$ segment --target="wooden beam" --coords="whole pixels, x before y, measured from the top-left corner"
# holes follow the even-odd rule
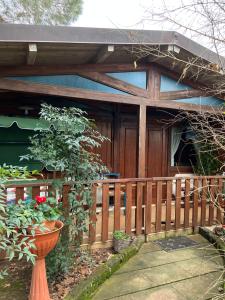
[[[33,43],[29,43],[28,47],[27,60],[27,65],[34,65],[36,59],[37,53],[37,44]]]
[[[84,71],[75,73],[83,77],[90,79],[99,83],[104,84],[111,87],[119,90],[136,96],[147,97],[148,95],[147,91],[141,88],[139,88],[131,84],[125,82],[121,80],[117,79],[105,74],[97,72],[90,72]]]
[[[72,75],[82,71],[86,71],[109,72],[115,72],[138,71],[142,71],[147,70],[148,66],[145,64],[140,64],[136,67],[132,64],[96,64],[92,64],[68,65],[39,65],[30,66],[26,65],[22,66],[0,66],[0,73],[2,77],[9,76],[18,76],[41,75]]]
[[[92,60],[93,63],[103,63],[114,51],[114,45],[105,45],[103,46],[102,46],[100,50],[97,55],[98,56],[95,56]]]
[[[194,90],[183,90],[177,91],[165,92],[161,92],[160,95],[160,100],[173,100],[185,98],[189,98],[203,96],[207,96],[207,95],[206,91],[205,94],[202,90],[198,90],[192,89]]]
[[[129,95],[125,95],[113,94],[96,91],[80,89],[81,88],[71,88],[60,86],[56,86],[36,83],[32,83],[20,80],[0,79],[0,89],[3,89],[13,91],[32,93],[50,95],[58,96],[62,96],[70,98],[83,99],[102,101],[114,103],[123,103],[127,104],[138,105],[146,103],[146,99],[144,98]]]
[[[147,87],[148,95],[151,100],[159,100],[160,96],[160,80],[161,78],[160,73],[157,67],[153,65],[149,68],[149,69],[147,73]]]
[[[222,109],[220,107],[203,105],[198,105],[186,103],[184,103],[172,101],[156,100],[158,101],[149,101],[147,105],[147,106],[152,107],[165,109],[182,110],[201,112],[205,112],[216,113]]]
[[[146,105],[140,105],[139,108],[139,133],[138,152],[138,177],[140,178],[144,178],[146,174],[145,170],[146,152]]]
[[[0,81],[0,89],[4,90],[31,93],[46,95],[61,96],[73,99],[83,99],[116,103],[135,105],[146,105],[150,107],[155,107],[165,109],[183,110],[194,111],[199,111],[216,112],[220,109],[217,107],[206,106],[191,104],[181,103],[173,101],[153,100],[150,101],[146,98],[129,95],[125,95],[113,94],[96,91],[86,90],[78,88],[70,88],[61,86],[57,86],[42,84],[32,83],[20,80],[3,79],[3,77]]]

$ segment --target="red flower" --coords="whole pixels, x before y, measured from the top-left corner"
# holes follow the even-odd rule
[[[35,198],[37,203],[39,204],[42,203],[46,202],[46,197],[45,196],[41,197],[42,196],[36,196]]]

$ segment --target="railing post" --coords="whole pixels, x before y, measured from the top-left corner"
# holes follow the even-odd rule
[[[206,222],[206,206],[207,190],[207,179],[205,178],[203,178],[202,183],[202,190],[201,207],[201,226],[205,226]]]
[[[19,200],[24,200],[24,187],[16,187],[16,202],[17,204]]]
[[[181,179],[176,179],[176,195],[175,212],[175,228],[177,231],[180,227],[180,221],[181,205]]]
[[[189,223],[190,207],[190,180],[189,178],[185,180],[185,198],[184,202],[185,200],[184,207],[184,229],[189,228]]]
[[[167,182],[166,180],[167,187],[166,191],[167,195],[166,198],[166,231],[169,231],[171,228],[171,212],[172,196],[172,182],[173,181],[169,180]]]
[[[114,231],[116,231],[120,230],[120,206],[121,202],[120,204],[121,198],[121,187],[120,183],[115,183],[115,190],[114,194],[115,192],[114,203]]]
[[[146,235],[150,234],[152,230],[151,231],[152,215],[152,189],[153,185],[152,181],[147,181],[146,185],[146,198],[145,215],[145,233]]]
[[[210,227],[213,223],[214,218],[214,214],[215,198],[215,179],[213,178],[210,179],[210,183],[209,192],[210,196],[209,213],[209,225]]]
[[[193,205],[193,209],[192,224],[194,232],[195,232],[198,224],[198,205],[199,189],[199,181],[198,177],[197,180],[195,177],[194,182],[194,192]]]
[[[96,239],[96,223],[97,219],[96,214],[96,195],[97,189],[96,184],[93,184],[92,189],[92,203],[89,209],[89,241],[90,243],[94,243]]]
[[[156,232],[160,232],[161,230],[161,223],[162,219],[161,221],[162,215],[162,181],[157,181],[157,185],[156,189],[157,193],[156,202]]]
[[[108,231],[109,213],[109,184],[107,183],[105,184],[103,184],[102,191],[102,242],[106,242],[108,239]]]
[[[142,233],[142,213],[143,195],[143,189],[142,182],[137,182],[137,191],[136,208],[136,234],[139,235]]]
[[[126,213],[125,226],[125,230],[127,234],[131,234],[132,227],[131,229],[132,223],[132,183],[130,182],[129,181],[126,185]]]

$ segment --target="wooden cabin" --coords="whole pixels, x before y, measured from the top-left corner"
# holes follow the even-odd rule
[[[110,138],[111,142],[105,143],[100,150],[101,157],[113,175],[119,178],[156,177],[172,176],[178,173],[192,173],[192,166],[195,161],[194,149],[190,144],[190,140],[185,132],[185,128],[173,126],[166,121],[181,110],[190,110],[209,109],[213,106],[222,105],[224,101],[215,97],[203,95],[202,87],[209,84],[210,75],[200,74],[197,81],[186,80],[178,81],[184,65],[182,61],[200,57],[210,63],[217,64],[219,59],[215,53],[175,32],[131,30],[40,26],[24,25],[0,24],[0,70],[1,74],[0,85],[0,164],[5,163],[15,165],[21,164],[18,157],[27,152],[28,136],[32,135],[42,102],[50,103],[57,106],[74,106],[79,107],[87,111],[90,117],[95,119],[100,132]],[[164,53],[172,53],[172,55],[156,55],[152,49],[160,49]],[[141,56],[141,47],[149,47],[149,54]],[[37,163],[30,163],[29,168],[38,168]],[[194,68],[188,76],[193,77]],[[180,140],[173,138],[177,133]]]
[[[139,234],[183,229],[196,228],[200,225],[210,225],[221,220],[221,212],[218,206],[214,210],[214,200],[222,202],[224,177],[220,176],[181,178],[177,174],[192,174],[197,154],[194,145],[195,134],[182,124],[172,124],[170,120],[181,111],[211,111],[223,105],[225,100],[205,91],[221,77],[219,66],[224,59],[201,45],[175,32],[65,27],[61,26],[44,26],[0,24],[0,164],[20,165],[19,156],[26,154],[30,136],[34,133],[41,103],[45,102],[59,107],[70,106],[78,107],[88,112],[89,117],[95,119],[99,132],[110,138],[110,142],[105,142],[99,151],[103,161],[109,167],[111,179],[100,180],[94,185],[93,202],[90,216],[92,223],[89,228],[89,241],[109,241],[112,231],[122,229],[129,234],[133,232]],[[15,188],[14,192],[16,201],[25,197],[26,188],[32,186],[32,182],[21,185],[6,185],[7,188]],[[185,62],[194,60],[196,64],[190,64],[186,72],[185,79],[181,80]],[[31,190],[33,196],[41,192],[41,183]],[[40,168],[37,162],[26,163],[31,170]],[[203,62],[207,67],[201,70],[195,66]],[[67,186],[63,194],[63,199],[67,199],[68,191]],[[49,169],[48,176],[52,176],[53,172]]]

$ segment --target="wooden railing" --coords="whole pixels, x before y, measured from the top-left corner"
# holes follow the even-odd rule
[[[225,191],[225,177],[221,176],[207,176],[205,177],[176,177],[154,178],[132,179],[104,180],[96,182],[93,188],[93,205],[90,211],[91,222],[89,233],[89,242],[101,241],[105,242],[112,239],[112,233],[116,230],[122,230],[129,234],[133,233],[137,235],[143,234],[149,235],[161,232],[176,231],[190,228],[195,230],[200,226],[211,225],[215,223],[221,223],[224,217],[223,210],[223,206]]]
[[[224,217],[223,213],[225,189],[225,177],[221,176],[207,176],[205,177],[185,177],[145,178],[106,180],[100,180],[93,183],[93,187],[92,194],[93,202],[91,207],[86,207],[89,211],[89,230],[88,235],[83,236],[84,243],[105,242],[112,240],[112,233],[116,230],[122,230],[129,234],[133,233],[137,235],[145,234],[146,236],[163,232],[177,231],[181,230],[190,229],[196,230],[198,226],[210,225],[222,222]],[[11,194],[10,198],[7,196],[9,202],[16,202],[20,199],[33,198],[37,195],[42,194],[47,194],[52,188],[52,181],[45,181],[37,183],[33,182],[22,184],[6,184],[7,195]],[[61,196],[65,206],[67,204],[70,185],[64,185]]]

